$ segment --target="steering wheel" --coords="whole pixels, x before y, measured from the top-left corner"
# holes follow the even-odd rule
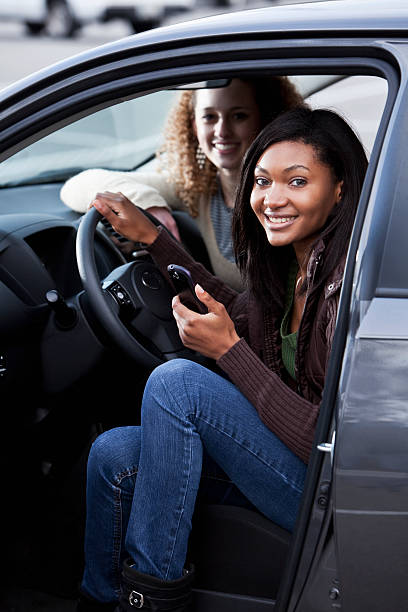
[[[136,260],[117,267],[101,282],[97,270],[94,253],[94,238],[96,227],[102,216],[95,208],[91,208],[82,218],[78,229],[76,243],[76,256],[80,276],[94,315],[116,345],[132,358],[144,366],[152,368],[168,360],[178,357],[187,357],[193,354],[181,342],[171,308],[172,293],[170,285],[153,262],[147,259]],[[157,220],[149,216],[157,224]]]

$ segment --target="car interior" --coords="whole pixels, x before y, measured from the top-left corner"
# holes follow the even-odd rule
[[[2,391],[4,432],[1,450],[5,490],[2,503],[3,533],[0,609],[6,611],[73,611],[83,568],[83,544],[87,453],[95,437],[111,427],[139,423],[139,408],[145,382],[153,366],[177,355],[200,359],[182,346],[170,309],[172,293],[141,244],[126,252],[124,241],[95,211],[85,217],[64,205],[59,196],[62,185],[70,177],[89,167],[126,171],[154,169],[165,117],[178,94],[177,86],[122,101],[80,119],[36,141],[0,164],[0,301],[2,305],[0,359],[0,383]],[[196,610],[243,610],[261,611],[273,609],[291,547],[292,535],[254,510],[233,506],[197,505],[190,542],[189,557],[196,567]],[[387,96],[387,81],[376,76],[308,75],[290,75],[309,105],[339,110],[356,129],[370,155]],[[211,271],[207,253],[195,221],[184,212],[173,212],[185,248]],[[129,321],[115,293],[115,282],[127,283],[130,266],[136,279],[139,315]],[[160,291],[151,289],[157,281]]]

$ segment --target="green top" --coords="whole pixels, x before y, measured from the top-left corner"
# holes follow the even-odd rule
[[[294,296],[296,277],[298,269],[297,261],[294,259],[289,268],[287,287],[286,298],[284,310],[284,315],[281,324],[280,332],[282,341],[282,358],[284,366],[291,377],[296,381],[295,368],[295,355],[297,343],[297,331],[292,333],[288,333],[289,328]]]

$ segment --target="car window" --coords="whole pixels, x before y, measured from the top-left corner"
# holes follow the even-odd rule
[[[80,171],[91,168],[99,168],[126,171],[135,169],[151,161],[161,141],[163,128],[167,114],[179,92],[172,90],[164,90],[114,105],[79,120],[41,139],[2,163],[0,167],[0,186],[8,186],[50,182],[61,182]],[[387,91],[386,81],[377,77],[363,76],[348,77],[332,75],[299,75],[291,78],[310,106],[331,108],[342,114],[356,130],[370,154],[385,102]]]
[[[351,76],[333,83],[310,95],[306,100],[313,108],[329,108],[344,116],[359,136],[369,157],[371,152],[386,100],[388,89],[386,80],[373,76]]]
[[[96,167],[118,170],[132,170],[152,156],[159,145],[165,118],[176,94],[174,91],[162,91],[121,103],[97,112],[63,128],[34,143],[1,164],[0,173],[0,186],[29,184],[39,182],[60,181],[81,170]]]

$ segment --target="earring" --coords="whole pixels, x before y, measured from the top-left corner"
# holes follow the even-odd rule
[[[200,145],[197,145],[196,152],[196,157],[197,165],[201,171],[204,167],[206,159],[206,156]]]

